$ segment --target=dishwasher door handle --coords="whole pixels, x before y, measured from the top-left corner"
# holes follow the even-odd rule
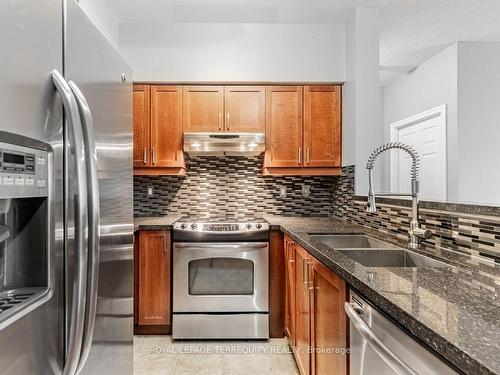
[[[364,320],[360,317],[359,312],[362,311],[357,304],[353,303],[345,302],[345,311],[351,322],[364,339],[368,342],[380,357],[396,372],[401,375],[419,375],[402,360],[395,355],[376,335]]]

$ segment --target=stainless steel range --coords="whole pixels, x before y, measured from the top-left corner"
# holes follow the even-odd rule
[[[269,262],[268,258],[269,246],[269,225],[265,222],[242,222],[238,223],[218,222],[202,222],[186,220],[175,223],[173,233],[173,321],[172,334],[174,339],[269,339],[268,296]]]

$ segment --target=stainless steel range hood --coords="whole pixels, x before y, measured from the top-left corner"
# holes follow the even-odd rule
[[[184,133],[184,152],[194,155],[257,155],[265,151],[265,133],[235,133],[225,132],[223,133]]]

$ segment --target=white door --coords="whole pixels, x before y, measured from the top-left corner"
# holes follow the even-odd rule
[[[444,105],[391,124],[391,141],[396,141],[408,144],[415,148],[421,157],[420,172],[420,198],[426,200],[445,201],[447,189],[446,178],[446,106]],[[392,152],[391,159],[391,192],[410,192],[410,178],[411,160],[408,154],[404,152]]]

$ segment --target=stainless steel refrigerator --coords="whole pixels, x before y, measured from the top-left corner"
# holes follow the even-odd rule
[[[0,374],[131,374],[133,370],[133,307],[132,130],[132,92],[130,68],[85,15],[75,0],[7,0],[0,3],[0,184]]]

